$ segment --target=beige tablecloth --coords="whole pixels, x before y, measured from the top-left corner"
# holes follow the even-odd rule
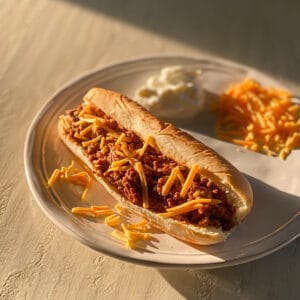
[[[299,294],[300,258],[299,241],[295,241],[278,252],[256,261],[238,266],[212,270],[175,270],[148,268],[127,263],[105,256],[90,249],[76,241],[56,227],[39,209],[27,185],[23,165],[23,149],[26,132],[34,116],[50,95],[67,82],[87,70],[130,58],[155,54],[206,55],[225,58],[255,67],[289,84],[289,88],[299,92],[300,71],[299,4],[287,1],[138,1],[28,0],[1,0],[0,5],[0,139],[1,143],[0,152],[0,299],[254,299],[296,299]]]

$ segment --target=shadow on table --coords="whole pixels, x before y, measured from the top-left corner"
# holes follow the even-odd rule
[[[196,270],[192,269],[180,270],[160,269],[158,270],[162,277],[177,291],[186,299],[208,299],[209,298],[226,300],[227,299],[297,299],[299,290],[299,284],[300,268],[299,263],[300,259],[299,244],[298,240],[278,252],[262,259],[249,263],[243,265],[211,270]]]
[[[203,51],[262,69],[274,75],[285,77],[298,83],[300,79],[300,51],[300,39],[295,38],[299,32],[299,16],[300,2],[278,1],[242,1],[237,0],[221,1],[200,1],[196,0],[182,1],[177,0],[153,1],[144,1],[134,0],[130,1],[114,0],[105,0],[101,1],[95,0],[64,0],[112,17],[117,18],[134,25],[161,34],[190,45]]]

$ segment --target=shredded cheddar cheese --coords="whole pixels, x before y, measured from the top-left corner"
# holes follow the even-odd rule
[[[118,161],[115,161],[111,163],[111,168],[119,167],[122,166],[127,163],[131,161],[130,160],[129,158],[125,158]]]
[[[219,120],[217,124],[216,133],[217,137],[224,140],[244,147],[250,150],[266,154],[269,156],[279,156],[283,161],[290,154],[293,149],[300,147],[300,106],[291,102],[292,95],[287,91],[271,88],[266,88],[249,78],[247,78],[242,82],[231,86],[220,98],[216,106],[216,110],[219,115]]]
[[[81,197],[79,198],[83,201],[85,201],[87,196],[87,194],[89,190],[89,185],[87,185],[83,191]]]
[[[77,172],[73,174],[69,175],[69,171],[65,173],[65,179],[69,180],[71,183],[84,186],[88,186],[90,183],[90,177],[88,173],[86,172]]]
[[[142,187],[142,192],[143,206],[144,208],[148,208],[149,206],[148,193],[148,189],[146,177],[144,172],[143,167],[141,162],[136,162],[134,165],[134,167],[139,176]]]
[[[104,210],[108,210],[111,208],[109,206],[105,205],[99,205],[101,206],[98,205],[94,206],[96,205],[92,205],[91,208],[91,210],[95,211]]]
[[[93,126],[93,125],[94,124],[90,125],[85,128],[81,131],[80,130],[80,135],[83,136],[84,136],[92,130]]]
[[[104,219],[105,224],[112,227],[117,226],[119,224],[120,216],[119,216],[115,214],[112,214],[108,216]]]
[[[100,141],[102,137],[100,134],[99,136],[98,136],[95,138],[88,141],[82,142],[82,146],[85,147],[86,147],[92,144],[96,143]]]
[[[97,121],[99,122],[103,122],[105,121],[104,119],[93,115],[85,114],[81,117],[80,116],[80,120],[85,122],[88,123],[94,123],[96,126],[95,122]]]
[[[75,133],[74,136],[75,137],[83,141],[87,141],[89,139],[87,137],[83,136],[79,133]]]
[[[199,171],[199,167],[198,165],[194,165],[190,170],[188,175],[184,183],[180,192],[180,196],[183,198],[185,197],[189,189],[193,182],[194,178],[198,172]]]
[[[106,141],[105,137],[102,136],[101,139],[99,146],[100,151],[104,146]]]
[[[48,181],[48,186],[51,187],[59,180],[60,180],[85,187],[81,195],[81,201],[85,201],[87,193],[89,189],[91,184],[91,180],[90,176],[87,172],[81,171],[78,170],[74,165],[74,161],[72,160],[71,164],[67,167],[61,167],[61,169],[55,169],[50,177]]]
[[[93,206],[89,207],[76,207],[72,208],[72,213],[75,214],[83,215],[84,216],[99,217],[111,215],[113,214],[113,211],[107,206]]]
[[[115,208],[120,214],[122,212],[124,208],[123,208],[121,204],[117,203],[115,206]]]
[[[148,224],[149,223],[145,220],[143,220],[141,221],[136,223],[128,224],[127,227],[129,229],[133,229],[144,230]]]
[[[150,238],[150,234],[148,233],[144,233],[132,231],[133,230],[128,229],[124,223],[122,223],[121,226],[124,232],[128,239],[130,239],[134,241],[142,239],[145,240],[149,240]]]
[[[124,243],[125,247],[131,249],[135,248],[135,242],[142,240],[147,241],[151,239],[151,235],[149,233],[145,232],[140,232],[133,230],[136,229],[129,226],[133,224],[131,224],[125,225],[127,224],[121,223],[121,227],[122,231],[116,229],[112,232],[112,236]]]
[[[121,151],[118,151],[117,149],[116,154],[118,155],[125,158],[125,154]]]
[[[125,133],[121,133],[116,142],[115,141],[115,145],[119,145],[126,137]]]
[[[91,104],[87,103],[86,102],[82,110],[79,114],[79,117],[81,117],[85,114],[89,112],[91,109]]]
[[[134,247],[134,241],[128,238],[125,234],[125,233],[120,231],[116,229],[112,232],[112,236],[121,241],[124,242],[125,247],[129,249],[135,248]]]
[[[75,214],[81,215],[84,216],[94,217],[95,215],[94,211],[90,208],[82,207],[75,207],[73,208],[72,209],[72,213]]]
[[[60,175],[60,171],[59,169],[55,169],[52,174],[48,181],[48,186],[53,186],[54,184],[58,179]]]
[[[93,212],[95,216],[95,217],[99,217],[106,216],[113,214],[113,211],[111,209],[107,209],[105,210],[99,210],[93,211]]]
[[[126,156],[128,158],[134,157],[135,156],[135,152],[131,153],[128,148],[126,143],[122,143],[121,147],[120,147],[123,152]]]
[[[63,123],[64,128],[66,129],[71,127],[71,123],[70,119],[63,115],[62,114],[59,118]]]
[[[162,189],[162,195],[165,196],[168,194],[177,177],[178,172],[179,168],[178,166],[174,168],[171,172],[171,173]]]
[[[198,198],[184,203],[180,205],[167,209],[167,212],[163,213],[160,213],[160,216],[167,217],[171,217],[175,216],[195,210],[199,209],[203,204],[217,204],[221,202],[222,201],[218,199]]]
[[[185,181],[185,180],[180,170],[180,167],[178,167],[177,173],[177,177],[181,183],[183,186]]]
[[[108,134],[112,135],[114,137],[118,138],[120,134],[121,133],[119,133],[111,128],[104,123],[106,122],[98,118],[96,118],[94,123],[97,127],[102,128],[106,131],[108,132]]]
[[[142,147],[143,148],[141,148],[137,150],[139,157],[140,158],[142,157],[146,150],[149,145],[153,147],[155,149],[157,149],[157,146],[155,140],[152,136],[147,136],[147,137]]]

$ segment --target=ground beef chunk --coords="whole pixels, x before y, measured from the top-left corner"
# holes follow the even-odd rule
[[[123,190],[125,195],[128,199],[130,201],[134,204],[139,205],[141,206],[142,204],[140,183],[140,179],[138,173],[135,171],[133,167],[130,167],[126,172],[122,180],[122,184],[124,188]]]

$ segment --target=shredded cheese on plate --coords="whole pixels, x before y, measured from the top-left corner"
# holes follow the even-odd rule
[[[216,131],[217,137],[224,140],[244,147],[250,150],[266,154],[270,156],[279,156],[283,161],[293,149],[300,147],[300,106],[291,102],[292,95],[288,91],[264,87],[250,78],[246,78],[243,82],[231,86],[220,98],[215,108],[219,116]]]

